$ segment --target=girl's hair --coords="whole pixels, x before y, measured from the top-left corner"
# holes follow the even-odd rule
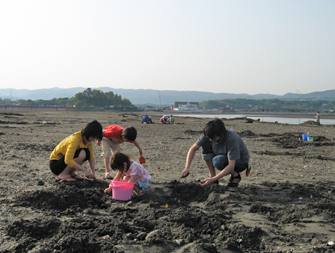
[[[127,164],[127,167],[125,172],[128,171],[128,170],[130,166],[130,160],[129,156],[118,151],[114,153],[111,158],[111,163],[110,165],[112,170],[117,171],[124,171],[124,162],[128,163]]]
[[[203,130],[203,135],[204,133],[205,137],[212,139],[216,136],[215,135],[222,137],[226,133],[226,129],[222,120],[218,118],[215,118],[215,119],[208,122],[205,126]]]
[[[90,122],[81,130],[82,136],[86,138],[86,140],[89,140],[90,137],[94,137],[96,139],[101,141],[103,136],[102,129],[103,131],[102,125],[96,120],[94,120]]]

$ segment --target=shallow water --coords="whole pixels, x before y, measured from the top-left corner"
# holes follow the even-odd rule
[[[193,114],[174,114],[175,117],[181,116],[184,117],[188,117],[209,118],[214,118],[216,117],[221,118],[225,118],[229,119],[245,117],[256,120],[258,119],[262,122],[273,122],[277,121],[278,123],[287,124],[299,124],[303,123],[307,121],[315,121],[315,118],[312,117],[308,118],[302,117],[304,118],[294,117],[285,117],[269,116],[261,115],[255,116],[257,115],[236,114],[195,114],[191,113]],[[325,125],[335,125],[335,119],[321,119],[320,122]]]

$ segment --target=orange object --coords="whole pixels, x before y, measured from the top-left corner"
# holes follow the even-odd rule
[[[248,164],[248,166],[246,172],[246,176],[249,176],[251,168]]]
[[[140,156],[139,160],[140,164],[142,164],[146,163],[145,158],[142,156]]]

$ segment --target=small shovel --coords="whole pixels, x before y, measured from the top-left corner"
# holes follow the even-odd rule
[[[140,156],[139,160],[140,164],[142,164],[146,163],[145,158],[142,156]]]
[[[181,179],[188,177],[186,176],[189,176],[190,173],[185,174],[187,175],[182,176],[178,179],[178,183]]]

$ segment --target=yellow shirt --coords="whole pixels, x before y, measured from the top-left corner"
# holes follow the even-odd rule
[[[57,145],[53,151],[50,156],[50,160],[58,160],[65,156],[65,162],[68,166],[72,167],[77,163],[74,161],[74,157],[75,151],[79,148],[87,148],[90,152],[90,160],[95,160],[94,154],[93,151],[93,142],[89,142],[85,145],[82,138],[81,131],[79,131],[70,136],[66,138]]]

